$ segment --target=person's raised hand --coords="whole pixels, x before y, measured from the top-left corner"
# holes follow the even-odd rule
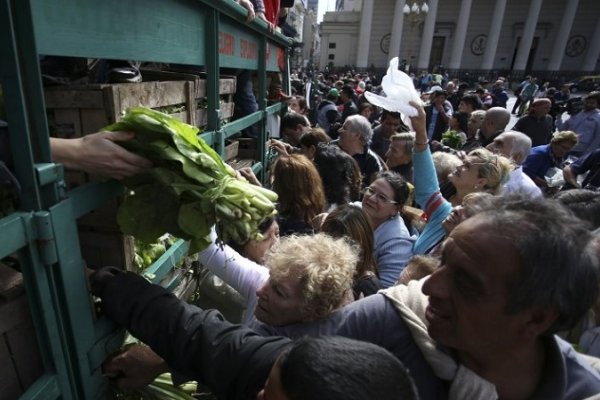
[[[417,139],[420,136],[425,135],[425,139],[427,137],[426,128],[426,115],[422,104],[410,100],[409,104],[417,110],[417,115],[413,117],[410,117],[411,123],[413,129],[417,135]]]
[[[236,171],[250,183],[254,185],[261,186],[262,186],[260,182],[254,173],[251,167],[244,167],[239,169]]]
[[[291,146],[279,140],[274,139],[270,139],[270,148],[272,149],[281,155],[288,155],[291,151]]]

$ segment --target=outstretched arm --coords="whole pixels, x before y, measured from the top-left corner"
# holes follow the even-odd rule
[[[150,346],[176,372],[208,385],[219,398],[254,398],[265,382],[271,367],[279,354],[292,341],[281,337],[260,337],[252,330],[227,322],[220,313],[214,310],[203,310],[177,298],[161,287],[150,283],[140,276],[110,267],[97,270],[90,278],[92,292],[102,299],[103,312],[116,323],[125,327],[137,338]]]
[[[425,113],[422,107],[415,103],[410,103],[419,111],[417,116],[410,118],[415,132],[415,142],[413,159],[414,167],[414,175],[415,197],[416,201],[421,208],[427,215],[428,221],[423,231],[414,246],[413,250],[414,254],[424,254],[436,244],[446,235],[441,223],[452,210],[451,204],[443,198],[441,194],[434,165],[429,148],[428,139],[425,127],[426,122]]]
[[[51,153],[56,162],[64,164],[67,168],[80,170],[92,174],[111,178],[120,179],[140,173],[152,166],[151,162],[144,158],[130,152],[120,146],[117,142],[130,140],[134,138],[134,133],[130,132],[114,131],[116,132],[100,132],[73,139],[50,138]]]

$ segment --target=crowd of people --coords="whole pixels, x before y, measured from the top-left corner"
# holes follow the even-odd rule
[[[159,373],[171,371],[175,383],[195,379],[223,399],[341,400],[470,399],[586,399],[600,392],[600,92],[590,92],[578,100],[565,84],[559,89],[529,76],[515,86],[516,103],[509,110],[509,82],[500,76],[488,86],[472,86],[446,75],[424,72],[410,76],[422,102],[409,102],[416,114],[409,116],[369,103],[365,92],[386,96],[374,73],[292,73],[293,93],[283,93],[278,74],[272,74],[268,100],[288,103],[269,149],[276,154],[266,182],[260,182],[248,167],[239,171],[239,178],[266,185],[278,194],[277,215],[260,223],[261,240],[221,243],[213,230],[209,246],[197,255],[200,264],[239,294],[240,319],[228,321],[220,311],[191,305],[135,274],[113,267],[100,268],[90,275],[90,291],[102,300],[102,312],[145,343],[131,346],[105,360],[102,372],[124,390],[148,385]],[[117,144],[135,137],[131,132],[100,132],[74,139],[50,138],[53,159],[67,167],[118,180],[144,172],[152,163]],[[248,11],[248,20],[263,19],[271,30],[280,29],[285,20],[287,2],[278,0],[235,0]],[[237,71],[236,117],[258,111],[251,71]],[[239,134],[256,138],[252,126]],[[519,119],[510,128],[511,112]]]
[[[600,92],[591,92],[583,98],[580,109],[566,107],[570,94],[529,77],[517,87],[514,111],[520,117],[512,128],[505,80],[500,76],[489,89],[471,87],[448,77],[413,78],[423,102],[410,102],[417,115],[409,117],[369,103],[364,92],[382,93],[377,79],[370,74],[330,74],[306,76],[313,81],[311,93],[296,92],[272,100],[288,102],[289,110],[281,119],[279,138],[270,140],[271,150],[277,153],[266,184],[279,195],[277,219],[264,220],[260,227],[263,240],[222,244],[216,239],[198,255],[201,264],[241,294],[244,312],[237,325],[227,321],[217,310],[203,310],[130,273],[107,266],[90,276],[91,291],[102,299],[103,312],[148,345],[132,346],[104,363],[104,373],[124,389],[145,385],[161,372],[171,371],[176,381],[196,380],[208,386],[219,398],[300,399],[582,399],[600,393],[600,314],[600,110]],[[54,158],[65,166],[119,179],[144,171],[150,164],[113,143],[131,139],[132,133],[116,132],[73,139],[50,139]],[[261,185],[248,168],[239,175]],[[258,4],[239,0],[249,11]]]
[[[281,139],[270,143],[276,153],[269,184],[280,196],[278,221],[268,220],[262,225],[264,241],[218,245],[215,241],[199,255],[201,263],[242,294],[246,308],[240,325],[231,325],[217,311],[192,307],[134,275],[112,268],[101,269],[91,277],[92,291],[103,300],[105,313],[150,346],[134,346],[106,361],[105,371],[124,388],[148,383],[159,373],[170,369],[178,381],[194,379],[207,385],[221,398],[271,398],[275,386],[287,399],[338,398],[352,399],[525,398],[582,399],[600,392],[598,335],[599,327],[600,194],[589,185],[596,175],[586,175],[580,190],[579,176],[598,166],[592,162],[597,149],[584,154],[562,171],[569,190],[552,192],[543,170],[547,155],[564,160],[582,139],[578,129],[552,132],[545,144],[532,147],[532,134],[507,127],[511,113],[501,105],[484,109],[476,96],[466,92],[457,101],[466,140],[449,143],[436,124],[450,124],[455,114],[444,89],[433,87],[423,92],[424,104],[411,103],[418,115],[410,118],[372,106],[369,117],[361,115],[353,97],[340,95],[352,85],[346,82],[341,90],[329,88],[323,116],[329,131],[310,118],[310,110],[289,111],[281,120]],[[361,366],[352,358],[363,350],[363,341],[379,346],[383,360],[395,359],[394,379],[374,384],[371,375],[380,373],[385,361],[370,360]],[[366,394],[350,386],[334,394],[322,385],[334,371],[337,379],[368,379]],[[315,371],[311,358],[322,358],[341,349],[348,355],[326,373]],[[288,353],[299,347],[304,361],[294,371],[282,368]],[[548,107],[546,99],[532,100],[528,116]],[[583,103],[597,107],[598,94],[591,92]],[[247,170],[240,173],[256,184],[261,183]],[[318,386],[321,398],[308,390]],[[309,353],[315,345],[322,354]]]

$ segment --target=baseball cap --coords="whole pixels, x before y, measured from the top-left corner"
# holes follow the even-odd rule
[[[328,93],[327,96],[335,97],[339,97],[339,92],[337,88],[331,88]]]
[[[437,92],[445,92],[442,88],[442,87],[438,85],[434,85],[425,93],[427,94],[431,94]]]

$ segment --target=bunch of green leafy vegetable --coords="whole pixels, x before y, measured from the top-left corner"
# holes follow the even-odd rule
[[[216,225],[217,234],[222,241],[226,242],[232,239],[241,244],[251,238],[259,239],[258,226],[264,219],[276,213],[274,202],[278,198],[274,192],[251,184],[236,174],[207,143],[197,136],[198,129],[160,112],[146,108],[130,108],[120,121],[105,128],[109,131],[135,131],[135,139],[118,143],[129,150],[150,160],[154,165],[148,172],[123,180],[129,191],[118,211],[117,218],[122,231],[146,243],[152,243],[165,233],[190,241],[190,254],[203,249],[210,243],[209,234],[212,226]]]
[[[448,130],[442,134],[442,143],[445,145],[450,147],[454,149],[460,149],[464,145],[465,141],[461,134],[455,130]]]
[[[136,239],[134,242],[134,253],[133,266],[140,272],[147,268],[161,256],[166,252],[166,247],[164,243],[160,240],[154,243],[146,243]]]

